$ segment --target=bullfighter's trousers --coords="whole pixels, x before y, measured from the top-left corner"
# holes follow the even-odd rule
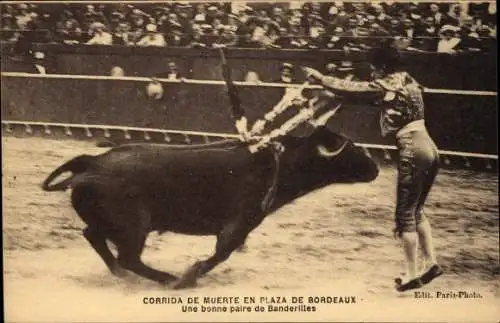
[[[418,224],[424,221],[425,217],[422,213],[422,208],[431,189],[439,169],[439,155],[437,147],[428,133],[424,126],[397,134],[397,147],[399,152],[397,186],[397,192],[396,213],[395,217],[396,223],[396,232],[400,235],[404,232],[415,232]]]

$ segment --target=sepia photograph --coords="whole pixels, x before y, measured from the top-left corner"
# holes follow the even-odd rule
[[[500,226],[498,193],[497,20],[496,1],[240,1],[112,0],[108,1],[0,1],[2,172],[3,309],[5,322],[492,322],[500,320]]]

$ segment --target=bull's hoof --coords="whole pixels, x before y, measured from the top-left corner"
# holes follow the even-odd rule
[[[196,287],[196,279],[188,280],[183,277],[167,285],[169,287],[172,289],[177,290],[181,289],[190,288]]]
[[[186,288],[195,287],[196,285],[196,281],[198,274],[199,263],[197,263],[187,270],[183,275],[183,276],[171,284],[170,287],[173,289],[182,289]]]
[[[244,244],[240,245],[236,250],[237,252],[241,252],[243,253],[247,251],[248,249],[246,245]]]
[[[111,271],[113,275],[119,278],[125,278],[127,275],[127,270],[122,267],[116,263]]]

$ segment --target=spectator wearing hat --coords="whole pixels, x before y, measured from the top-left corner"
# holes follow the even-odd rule
[[[2,31],[4,32],[8,30],[18,29],[17,25],[16,27],[15,13],[16,15],[13,5],[9,4],[2,5],[1,10]],[[4,39],[2,36],[2,40]]]
[[[272,8],[272,11],[270,17],[273,22],[277,24],[279,28],[288,28],[289,24],[288,25],[288,20],[282,7],[278,6]]]
[[[286,62],[281,65],[280,76],[278,79],[274,80],[274,82],[279,83],[290,83],[288,84],[296,83],[294,68],[293,64]]]
[[[38,51],[33,53],[33,69],[35,74],[48,74],[48,73],[45,60],[45,54],[42,52],[38,52]]]
[[[167,44],[163,35],[157,32],[157,26],[153,24],[149,24],[146,26],[146,30],[147,34],[135,44],[138,46],[141,46],[146,47],[150,46],[159,47],[165,47],[166,45]]]
[[[284,27],[280,27],[278,31],[277,39],[273,43],[276,47],[284,49],[293,47],[290,45],[291,40],[288,30]]]
[[[136,8],[133,8],[131,13],[129,17],[129,19],[131,23],[131,27],[130,32],[133,37],[132,41],[135,43],[140,39],[142,38],[145,33],[145,27],[147,24],[145,19],[146,15],[144,12]]]
[[[252,41],[258,44],[262,44],[266,31],[264,28],[264,21],[262,18],[258,17],[254,17],[248,21],[247,24],[248,24],[251,31],[252,39]]]
[[[447,15],[447,23],[451,25],[461,27],[465,22],[471,18],[466,12],[464,12],[463,8],[460,3],[459,4],[455,4],[451,6],[449,11]]]
[[[415,31],[413,27],[413,21],[409,19],[404,19],[401,23],[401,33],[395,37],[394,45],[398,48],[402,50],[415,50],[414,44],[415,38]]]
[[[348,20],[351,16],[347,13],[343,4],[341,1],[335,1],[333,6],[331,7],[330,8],[328,12],[331,23],[334,27],[338,27],[347,28],[348,24]]]
[[[236,33],[238,29],[242,24],[237,15],[233,14],[227,14],[229,15],[225,16],[225,25],[226,25],[235,33]]]
[[[271,22],[270,22],[264,26],[265,33],[261,38],[259,42],[265,47],[268,48],[280,48],[279,44],[277,44],[277,42],[280,37],[280,29],[279,24],[273,21]]]
[[[494,33],[492,36],[492,30],[486,25],[484,25],[477,29],[478,38],[480,46],[481,51],[487,51],[496,50],[496,36]]]
[[[206,9],[205,22],[205,23],[210,24],[212,24],[215,19],[218,18],[219,14],[219,10],[217,6],[213,5],[211,5]]]
[[[374,4],[372,7],[373,14],[375,17],[379,25],[380,24],[382,26],[386,26],[391,17],[386,13],[383,6],[379,4]]]
[[[166,39],[168,46],[177,47],[186,46],[189,42],[189,35],[184,33],[184,29],[181,24],[171,25],[170,32],[167,34]]]
[[[22,4],[17,5],[18,12],[15,16],[16,26],[17,24],[18,29],[27,29],[27,26],[30,21],[31,23],[32,17],[32,13],[27,4],[22,3]]]
[[[87,4],[85,11],[83,15],[83,21],[82,25],[83,25],[85,29],[85,26],[89,26],[89,30],[93,24],[97,22],[101,22],[104,26],[108,26],[109,24],[104,14],[100,8],[96,9],[94,5],[90,4],[88,6]]]
[[[323,75],[330,76],[335,76],[336,74],[337,66],[338,68],[337,64],[331,62],[325,65],[325,74]]]
[[[355,80],[355,70],[352,62],[347,60],[342,60],[339,65],[336,67],[334,76],[340,78],[348,80]]]
[[[441,39],[439,41],[437,47],[437,53],[455,53],[459,49],[459,45],[461,41],[461,39],[457,37],[457,33],[459,30],[459,28],[451,25],[444,25],[440,30],[439,34]]]
[[[194,22],[200,24],[206,23],[206,8],[204,4],[197,4],[197,5],[195,9]]]
[[[87,44],[92,45],[112,45],[112,36],[109,32],[105,32],[105,26],[103,23],[99,22],[94,22],[90,27],[90,34],[94,36],[87,42]]]
[[[167,65],[167,71],[155,75],[155,77],[173,80],[179,80],[183,78],[183,77],[179,71],[178,67],[176,63],[172,61],[169,61]]]
[[[329,35],[325,41],[325,48],[328,49],[334,49],[339,50],[343,49],[346,44],[346,40],[343,28],[341,27],[335,27],[331,32],[327,32],[327,35]]]
[[[208,46],[207,45],[202,38],[203,34],[201,27],[199,24],[193,24],[186,38],[186,46],[192,48],[205,48]]]
[[[441,14],[440,8],[438,3],[432,3],[429,5],[429,9],[430,13],[429,16],[432,17],[433,21],[433,25],[439,30],[443,25],[447,23],[447,18],[442,12]]]
[[[222,45],[226,47],[233,47],[237,45],[238,41],[237,37],[234,31],[232,30],[231,26],[223,25],[222,25],[219,31],[219,36],[215,43],[213,44]]]
[[[120,21],[122,22],[119,22],[112,36],[113,36],[113,44],[117,45],[128,46],[133,45],[133,37],[130,32],[131,27],[130,23],[125,21]]]
[[[422,24],[421,30],[416,37],[415,42],[415,47],[419,49],[419,50],[435,52],[437,49],[437,44],[439,35],[439,31],[434,24],[434,18],[429,16],[423,19]]]
[[[66,44],[76,44],[80,43],[84,41],[83,36],[83,32],[77,20],[73,18],[71,18],[58,25],[60,26],[57,31],[57,40]]]

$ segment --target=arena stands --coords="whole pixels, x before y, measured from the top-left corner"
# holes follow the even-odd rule
[[[85,4],[77,3],[45,4],[1,4],[1,41],[16,43],[18,52],[35,42],[44,43],[86,44],[90,46],[109,45],[208,48],[220,46],[245,48],[294,49],[341,49],[353,51],[360,51],[371,47],[387,37],[394,38],[401,49],[411,51],[454,53],[464,51],[489,51],[492,46],[496,46],[496,6],[495,2],[471,3],[392,2],[394,1],[361,3],[336,1],[328,3],[281,2],[275,3],[220,3],[204,3],[182,2],[160,4],[154,3],[106,3]]]

